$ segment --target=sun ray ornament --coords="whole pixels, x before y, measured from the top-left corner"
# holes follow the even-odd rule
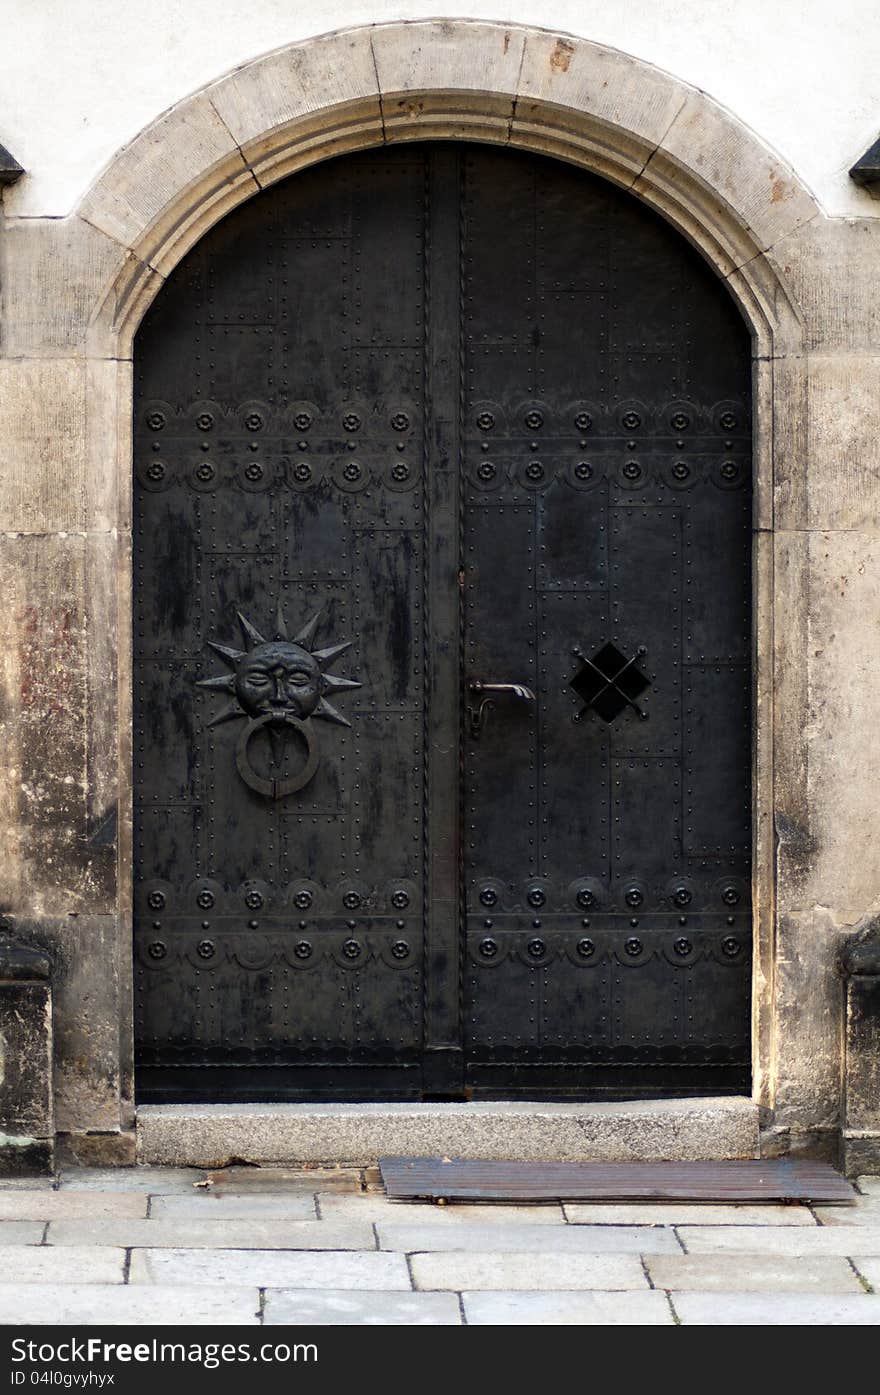
[[[337,694],[362,687],[361,682],[331,674],[327,670],[351,645],[351,640],[321,649],[313,647],[323,614],[319,609],[291,639],[279,604],[274,637],[266,639],[241,612],[237,612],[244,648],[234,648],[211,640],[208,644],[232,672],[199,680],[197,686],[226,695],[231,699],[208,723],[209,727],[240,718],[247,722],[236,747],[236,764],[240,776],[252,790],[276,800],[303,788],[313,778],[320,760],[317,734],[312,727],[312,718],[348,727],[352,724],[328,699],[328,693]],[[256,732],[266,728],[275,762],[280,763],[284,746],[284,733],[291,730],[302,738],[306,749],[305,762],[294,775],[284,778],[260,775],[252,768],[247,749]]]

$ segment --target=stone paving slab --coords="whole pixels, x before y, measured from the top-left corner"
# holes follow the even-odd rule
[[[450,1251],[536,1253],[548,1255],[581,1254],[681,1254],[681,1249],[672,1230],[646,1227],[501,1225],[448,1226],[388,1225],[382,1224],[377,1227],[380,1249],[410,1253],[421,1251]]]
[[[619,1291],[615,1292],[561,1291],[549,1293],[491,1292],[463,1292],[462,1300],[468,1325],[527,1325],[541,1326],[564,1325],[672,1325],[674,1321],[669,1301],[664,1293],[651,1291]]]
[[[0,1223],[0,1246],[13,1245],[41,1245],[47,1224],[43,1221],[5,1221]]]
[[[222,1291],[208,1288],[138,1287],[97,1283],[77,1284],[31,1283],[26,1289],[16,1284],[0,1284],[0,1324],[15,1325],[99,1324],[105,1326],[136,1324],[189,1325],[258,1325],[259,1294],[256,1288],[245,1289],[226,1287]]]
[[[123,1280],[125,1253],[122,1248],[94,1246],[85,1247],[73,1246],[63,1249],[55,1249],[45,1246],[4,1246],[0,1250],[0,1273],[13,1277],[16,1283],[28,1284],[37,1283],[56,1285],[77,1284],[119,1283]]]
[[[799,1205],[721,1205],[631,1203],[567,1203],[562,1207],[569,1222],[577,1224],[664,1225],[701,1224],[724,1225],[753,1225],[816,1226],[817,1222],[807,1207]]]
[[[256,1286],[266,1288],[333,1290],[350,1289],[361,1291],[373,1289],[409,1291],[412,1287],[405,1256],[397,1254],[355,1251],[319,1252],[287,1252],[266,1250],[194,1249],[138,1250],[132,1254],[129,1275],[129,1284],[210,1285]]]
[[[341,1196],[319,1193],[317,1199],[321,1216],[328,1220],[365,1221],[379,1223],[425,1225],[479,1224],[564,1225],[565,1219],[561,1205],[496,1205],[462,1204],[442,1205],[393,1201],[375,1193],[358,1196]]]
[[[224,1220],[219,1218],[201,1220],[182,1217],[174,1219],[138,1220],[97,1219],[93,1221],[58,1221],[50,1223],[46,1243],[51,1246],[80,1245],[119,1245],[127,1247],[206,1249],[309,1250],[374,1250],[376,1246],[372,1226],[350,1223],[338,1224],[327,1221],[288,1221],[260,1217]]]
[[[462,1321],[458,1295],[450,1293],[421,1293],[386,1291],[358,1292],[339,1290],[321,1291],[268,1289],[265,1294],[264,1325],[332,1325],[460,1325]]]
[[[860,1198],[856,1205],[844,1207],[815,1207],[815,1214],[823,1226],[861,1225],[870,1225],[880,1230],[880,1195],[875,1198]]]
[[[817,1326],[880,1325],[880,1297],[865,1294],[846,1296],[825,1293],[820,1295],[794,1294],[690,1293],[672,1294],[672,1302],[676,1313],[683,1325],[744,1325]]]
[[[755,1254],[727,1255],[717,1253],[646,1257],[645,1264],[653,1284],[657,1289],[755,1293],[801,1293],[805,1292],[856,1293],[865,1291],[846,1259],[840,1257],[794,1258]]]
[[[680,1227],[678,1233],[688,1253],[716,1252],[720,1253],[741,1252],[786,1256],[855,1255],[880,1255],[880,1227],[848,1225],[810,1228],[734,1227]]]
[[[192,1195],[169,1195],[151,1198],[150,1219],[169,1220],[181,1218],[219,1221],[252,1217],[291,1220],[317,1220],[314,1196],[307,1194],[277,1195],[273,1193],[236,1194],[224,1192],[221,1196],[209,1192],[198,1192]],[[369,1218],[363,1217],[363,1223],[369,1224]]]
[[[61,1190],[97,1192],[141,1192],[154,1194],[180,1192],[190,1192],[196,1183],[204,1179],[206,1174],[203,1170],[191,1168],[138,1167],[94,1168],[67,1167],[60,1170],[59,1181]]]
[[[38,1177],[0,1177],[0,1194],[20,1190],[31,1190],[52,1191],[55,1186],[55,1180],[52,1176]]]
[[[0,1221],[19,1219],[46,1221],[57,1219],[70,1219],[100,1217],[145,1218],[147,1214],[148,1196],[134,1193],[87,1193],[37,1190],[0,1194]]]
[[[876,1293],[880,1294],[880,1257],[866,1257],[856,1256],[853,1262],[857,1270]]]
[[[880,1176],[868,1176],[864,1175],[856,1178],[856,1184],[861,1192],[867,1196],[876,1197],[880,1197]]]
[[[649,1285],[638,1257],[622,1255],[545,1254],[500,1252],[470,1253],[460,1251],[447,1253],[424,1253],[414,1255],[410,1262],[416,1290],[512,1290],[519,1291],[644,1289]]]

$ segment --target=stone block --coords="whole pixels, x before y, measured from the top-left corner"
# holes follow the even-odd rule
[[[462,1320],[457,1295],[434,1293],[421,1294],[389,1291],[356,1292],[343,1290],[322,1291],[270,1289],[266,1291],[263,1321],[265,1326],[280,1325],[302,1326],[323,1325],[392,1325],[415,1326],[460,1325]]]
[[[147,1197],[133,1193],[107,1193],[93,1194],[68,1191],[49,1191],[37,1190],[30,1192],[24,1190],[0,1194],[0,1221],[21,1220],[37,1220],[43,1222],[59,1220],[90,1220],[108,1217],[119,1218],[145,1218],[147,1214]]]
[[[772,1295],[784,1293],[862,1293],[862,1287],[846,1259],[836,1257],[794,1258],[754,1253],[733,1256],[721,1253],[692,1254],[687,1255],[648,1257],[645,1262],[653,1287],[673,1292],[684,1291],[727,1293],[758,1293]]]
[[[89,325],[124,262],[126,253],[113,238],[74,214],[64,218],[7,218],[0,250],[0,267],[4,296],[4,312],[0,333],[0,347],[7,358],[54,357],[85,354]]]
[[[289,1196],[272,1194],[256,1194],[243,1196],[225,1195],[219,1196],[210,1191],[198,1190],[189,1195],[167,1195],[153,1198],[150,1208],[150,1220],[174,1221],[180,1219],[184,1224],[193,1219],[215,1222],[242,1219],[316,1220],[317,1216],[314,1198],[307,1194]]]
[[[0,359],[0,440],[2,444],[2,487],[0,491],[0,532],[41,534],[85,528],[89,512],[85,457],[86,419],[86,364],[80,359]]]
[[[180,1216],[166,1219],[128,1220],[109,1217],[84,1220],[59,1220],[50,1222],[46,1243],[56,1246],[117,1245],[127,1248],[214,1250],[221,1246],[246,1250],[309,1250],[316,1251],[375,1250],[375,1239],[371,1226],[312,1221],[287,1221],[277,1218],[201,1219]]]
[[[873,1175],[855,1175],[855,1184],[861,1194],[867,1196],[880,1198],[880,1177]]]
[[[129,1284],[160,1284],[190,1286],[252,1286],[271,1288],[368,1291],[373,1289],[409,1291],[412,1287],[405,1256],[387,1253],[348,1251],[317,1253],[274,1250],[198,1249],[154,1250],[140,1249],[132,1253]]]
[[[509,1325],[543,1327],[563,1325],[588,1325],[603,1326],[630,1325],[672,1325],[674,1321],[667,1296],[659,1292],[621,1291],[615,1292],[579,1291],[539,1293],[503,1292],[466,1292],[461,1295],[468,1325]]]
[[[880,1293],[880,1258],[875,1250],[875,1255],[863,1257],[859,1255],[855,1256],[854,1263],[858,1272],[876,1293]]]
[[[846,989],[845,1062],[845,1123],[847,1129],[876,1134],[880,1143],[880,975],[853,975],[848,980]]]
[[[822,1226],[838,1226],[869,1225],[880,1231],[880,1197],[860,1197],[854,1206],[827,1206],[815,1208],[815,1214]]]
[[[347,146],[366,145],[382,141],[382,124],[377,80],[368,29],[326,35],[269,55],[242,67],[208,89],[207,96],[242,150],[243,157],[262,185],[292,171],[298,163],[309,163],[308,149],[327,137],[328,128],[334,129],[334,154]]]
[[[801,1257],[808,1259],[832,1256],[846,1257],[880,1255],[880,1227],[867,1225],[805,1228],[741,1227],[680,1227],[678,1234],[688,1254],[715,1254],[723,1263],[727,1256],[738,1253],[759,1256]]]
[[[658,69],[647,66],[624,53],[572,37],[543,32],[529,32],[526,39],[511,130],[514,139],[525,137],[533,149],[536,136],[550,153],[562,153],[563,143],[589,157],[590,168],[606,169],[619,180],[629,172],[629,183],[636,178],[686,100],[689,89]]]
[[[840,1165],[843,1171],[849,1176],[865,1173],[870,1169],[880,1175],[880,1141],[876,1133],[860,1134],[856,1131],[843,1130],[841,1137],[841,1150]]]
[[[137,1111],[140,1158],[147,1164],[218,1166],[234,1157],[263,1164],[302,1162],[343,1162],[366,1166],[383,1155],[449,1156],[533,1160],[627,1160],[733,1158],[758,1155],[758,1106],[752,1101],[738,1096],[695,1100],[649,1101],[616,1104],[564,1103],[371,1104],[202,1105],[145,1106]]]
[[[507,141],[524,43],[523,31],[498,24],[433,22],[374,27],[371,38],[381,97],[385,141],[441,137],[468,127],[474,137]]]
[[[765,250],[818,214],[817,205],[797,176],[772,150],[764,146],[721,107],[707,99],[704,94],[692,90],[660,141],[660,148],[651,163],[664,156],[677,162],[700,181],[713,198],[725,200],[751,233],[759,250]]]
[[[829,913],[821,908],[805,913],[782,912],[778,915],[776,969],[775,973],[777,1070],[775,1123],[791,1128],[817,1126],[834,1127],[838,1124],[841,1058],[840,1047],[842,992],[835,964],[840,935]]]
[[[0,1175],[52,1171],[54,1138],[52,1082],[52,1011],[51,988],[47,982],[3,981],[0,971]]]
[[[635,1203],[631,1204],[596,1204],[566,1203],[563,1209],[570,1224],[622,1226],[673,1226],[685,1224],[815,1226],[816,1220],[806,1205],[692,1204],[671,1203],[665,1204]]]
[[[148,1168],[117,1166],[101,1167],[83,1166],[62,1166],[59,1177],[61,1190],[94,1192],[111,1191],[121,1191],[159,1195],[180,1193],[189,1194],[195,1184],[205,1176],[197,1169]]]
[[[421,1251],[444,1252],[458,1251],[547,1255],[598,1254],[681,1253],[672,1228],[604,1225],[587,1226],[493,1225],[463,1225],[449,1226],[397,1225],[381,1223],[377,1228],[380,1249],[410,1253]]]
[[[0,1245],[0,1271],[15,1278],[15,1284],[94,1284],[123,1282],[125,1254],[124,1249],[96,1246],[57,1248],[45,1245]]]
[[[233,1166],[225,1169],[212,1171],[205,1177],[211,1194],[232,1196],[264,1193],[285,1195],[326,1193],[326,1199],[331,1200],[341,1193],[362,1193],[362,1169],[350,1167],[310,1167],[296,1168]]]
[[[672,1296],[673,1307],[681,1324],[717,1327],[732,1325],[797,1327],[871,1325],[880,1324],[880,1298],[865,1294],[845,1296],[832,1293],[814,1294],[766,1294],[754,1295],[735,1293],[677,1293]]]
[[[57,1157],[61,1164],[79,1169],[109,1166],[118,1174],[120,1170],[133,1167],[135,1163],[135,1135],[133,1130],[126,1131],[61,1133],[56,1136]]]
[[[467,1226],[537,1225],[542,1230],[553,1225],[562,1226],[565,1219],[560,1205],[455,1204],[439,1205],[429,1203],[393,1201],[378,1195],[342,1196],[319,1193],[317,1199],[320,1214],[324,1220],[366,1222],[374,1224],[445,1228]]]
[[[71,915],[20,920],[22,933],[51,953],[54,964],[55,1100],[56,1127],[67,1132],[90,1129],[109,1131],[92,1135],[97,1142],[83,1152],[106,1159],[108,1153],[131,1162],[130,1137],[124,1142],[118,1132],[120,1119],[119,1026],[121,1014],[118,972],[121,933],[115,916]],[[101,965],[101,973],[95,973],[95,965]],[[78,904],[71,894],[71,905]]]
[[[861,354],[830,356],[810,354],[807,373],[806,454],[801,464],[805,482],[805,513],[785,510],[779,520],[780,525],[874,534],[880,530],[880,452],[877,445],[880,434],[880,356]]]
[[[171,109],[150,127],[140,133],[92,186],[79,206],[79,216],[127,248],[137,249],[148,231],[158,232],[157,225],[184,197],[191,208],[196,188],[203,186],[207,197],[228,189],[233,182],[245,179],[253,190],[253,181],[233,137],[204,92]]]
[[[625,1255],[544,1254],[495,1252],[477,1253],[417,1253],[410,1261],[415,1289],[420,1290],[473,1290],[548,1291],[640,1289],[649,1287],[642,1265],[637,1256]]]
[[[93,1326],[98,1321],[102,1327],[123,1326],[259,1326],[259,1294],[256,1288],[225,1287],[222,1291],[206,1288],[112,1285],[96,1281],[65,1284],[49,1281],[43,1283],[30,1283],[24,1289],[13,1283],[0,1283],[0,1306],[4,1322],[17,1326],[69,1324],[79,1326]]]
[[[14,1245],[25,1246],[41,1246],[45,1228],[45,1222],[40,1221],[9,1220],[0,1222],[0,1247],[6,1247]],[[14,1191],[8,1194],[5,1190],[11,1179],[3,1176],[2,1183],[4,1190],[0,1195],[4,1198],[8,1195],[15,1195]],[[24,1180],[31,1184],[37,1179],[29,1176],[25,1179],[13,1179]]]
[[[875,354],[880,344],[880,307],[876,293],[880,264],[880,221],[876,218],[829,218],[820,214],[776,242],[770,253],[772,261],[791,289],[805,321],[806,347],[823,353],[848,352]]]

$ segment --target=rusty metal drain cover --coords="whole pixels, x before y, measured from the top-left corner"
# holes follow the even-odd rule
[[[792,1202],[853,1203],[857,1197],[851,1185],[831,1165],[805,1160],[580,1163],[495,1161],[458,1159],[389,1157],[378,1160],[388,1198],[485,1202],[628,1201],[716,1203],[735,1202]]]

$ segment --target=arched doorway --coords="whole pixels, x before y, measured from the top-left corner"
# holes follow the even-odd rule
[[[614,186],[558,162],[488,146],[420,143],[327,162],[260,195],[221,222],[174,271],[140,329],[135,352],[135,1012],[142,1099],[249,1099],[696,1094],[749,1088],[751,487],[748,335],[728,293],[678,233]]]

